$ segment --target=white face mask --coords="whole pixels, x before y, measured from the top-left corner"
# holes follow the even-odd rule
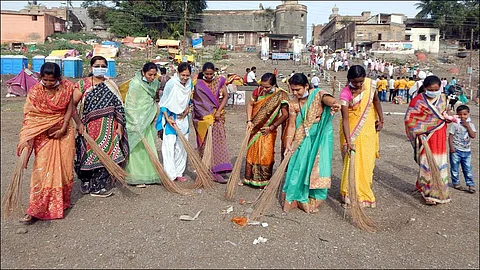
[[[302,96],[302,98],[305,98],[309,96],[309,94],[308,90],[306,91],[305,92]]]
[[[57,87],[60,83],[58,80],[55,84],[55,85],[52,86],[52,88],[53,88]],[[46,87],[45,82],[44,84],[43,80],[40,80],[40,83],[45,87]]]
[[[425,91],[425,95],[430,98],[434,98],[440,95],[443,92],[440,90],[436,91]]]
[[[99,68],[93,67],[92,70],[93,76],[98,77],[102,77],[106,75],[108,68]]]
[[[142,80],[148,83],[149,82],[144,75],[142,78]]]

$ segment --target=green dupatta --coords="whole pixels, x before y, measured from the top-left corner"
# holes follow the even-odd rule
[[[148,83],[142,80],[143,74],[138,70],[130,82],[125,101],[126,121],[126,127],[128,135],[128,139],[130,150],[134,149],[144,136],[144,132],[150,125],[154,125],[153,121],[155,121],[158,110],[158,106],[155,102],[155,95],[161,83],[156,79],[152,82]]]

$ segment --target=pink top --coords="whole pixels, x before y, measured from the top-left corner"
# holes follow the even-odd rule
[[[344,100],[345,101],[348,103],[352,101],[353,101],[353,96],[350,90],[348,85],[345,87],[344,87],[340,94],[340,100]]]

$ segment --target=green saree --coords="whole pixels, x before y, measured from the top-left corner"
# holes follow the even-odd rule
[[[158,158],[157,150],[155,144],[156,130],[154,124],[158,110],[158,106],[155,102],[155,98],[156,92],[159,87],[159,81],[155,80],[150,83],[143,81],[141,72],[139,70],[130,82],[125,101],[126,123],[130,153],[128,162],[126,166],[126,172],[129,174],[126,180],[128,184],[134,185],[159,183],[160,180],[149,157],[146,149],[142,142],[142,138],[145,138],[149,146]]]
[[[329,93],[315,89],[310,95],[307,101],[297,114],[296,121],[296,129],[294,137],[293,145],[299,145],[289,161],[287,173],[283,189],[285,196],[285,201],[291,203],[294,201],[304,204],[308,203],[312,200],[319,200],[323,201],[326,199],[331,182],[331,169],[333,153],[333,146],[334,140],[332,123],[333,115],[330,114],[330,107],[323,105],[322,101],[323,95]]]

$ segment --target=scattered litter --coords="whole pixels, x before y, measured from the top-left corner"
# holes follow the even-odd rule
[[[239,205],[242,205],[246,203],[246,200],[242,198],[242,200],[241,198],[239,203],[241,204]]]
[[[411,218],[410,221],[415,221],[416,219],[415,218]]]
[[[262,227],[266,228],[267,226],[268,228],[268,223],[264,222],[261,223]]]
[[[197,194],[201,194],[202,192],[202,190],[201,189],[196,189],[195,191]]]
[[[224,210],[222,210],[223,215],[224,214],[228,214],[232,212],[233,212],[233,206],[230,205],[226,207],[228,208]]]
[[[246,226],[247,224],[248,219],[245,217],[234,217],[232,218],[232,222],[233,222],[240,226]]]
[[[250,221],[249,220],[248,225],[252,226],[256,226],[261,225],[261,222],[259,221]]]
[[[256,239],[254,239],[253,244],[254,245],[261,243],[266,243],[268,239],[266,238],[264,238],[261,236]]]
[[[25,228],[19,228],[16,230],[16,234],[25,234],[29,231]]]
[[[192,217],[188,215],[181,215],[180,218],[179,216],[180,220],[188,221],[192,221],[197,219],[200,214],[203,210],[203,209],[199,211],[194,215],[196,216]]]
[[[229,243],[234,246],[237,246],[237,244],[231,241],[227,240],[226,242],[225,240],[225,243]]]
[[[326,239],[324,239],[320,237],[318,237],[319,240],[323,242],[330,242]]]

